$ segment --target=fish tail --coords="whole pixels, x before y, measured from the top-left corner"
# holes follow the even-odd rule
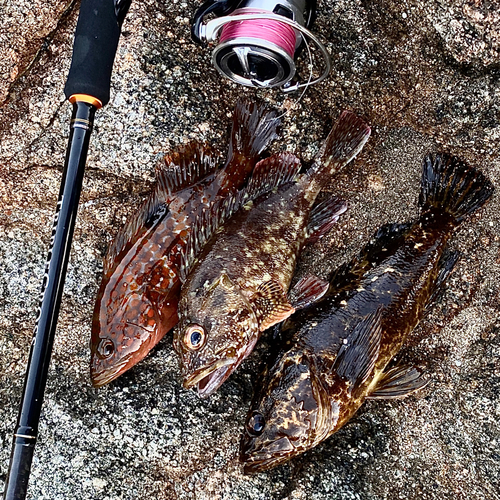
[[[440,209],[453,216],[455,220],[459,223],[468,215],[479,209],[493,194],[494,188],[492,184],[483,174],[452,155],[442,153],[433,155],[428,155],[424,158],[419,205],[424,213],[433,209]]]
[[[360,152],[370,136],[371,129],[365,121],[355,114],[349,111],[343,111],[341,115],[337,120],[327,138],[325,142],[316,156],[313,166],[307,171],[307,177],[315,181],[319,188],[323,186],[330,181],[331,176],[337,172],[346,165]]]
[[[239,155],[248,158],[257,157],[266,147],[271,141],[278,137],[277,130],[280,124],[280,120],[275,110],[270,109],[263,103],[255,102],[247,100],[239,100],[236,105],[235,111],[233,117],[233,123],[228,158],[228,164],[235,157]]]

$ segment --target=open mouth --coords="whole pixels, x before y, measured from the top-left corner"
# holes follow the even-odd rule
[[[233,372],[232,368],[236,360],[232,358],[220,360],[209,367],[197,372],[184,380],[184,387],[188,389],[196,386],[199,398],[206,398],[216,391],[229,376]]]

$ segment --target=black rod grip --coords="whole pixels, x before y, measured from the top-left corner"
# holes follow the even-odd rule
[[[67,99],[76,94],[83,94],[91,96],[99,100],[104,105],[109,102],[111,73],[121,30],[115,6],[115,0],[82,0],[75,36],[71,66],[65,88],[65,94]]]

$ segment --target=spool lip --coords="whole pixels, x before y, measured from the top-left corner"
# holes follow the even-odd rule
[[[319,50],[322,56],[324,67],[323,71],[319,76],[304,83],[298,83],[294,85],[286,87],[282,86],[282,90],[287,93],[319,83],[326,79],[330,71],[331,67],[330,55],[325,47],[317,37],[306,28],[287,18],[273,14],[239,14],[237,21],[260,19],[273,20],[288,24],[299,31],[305,36],[311,40]],[[235,21],[235,16],[231,15],[213,19],[200,27],[200,38],[205,42],[209,43],[215,41],[220,31],[224,25]]]
[[[284,50],[279,46],[273,43],[259,38],[243,37],[239,37],[225,41],[214,48],[212,55],[212,63],[222,75],[239,84],[250,87],[256,87],[255,82],[259,82],[259,87],[271,88],[284,85],[290,81],[294,76],[296,72],[296,68],[293,58]],[[250,55],[258,56],[269,60],[270,63],[281,69],[277,76],[269,80],[262,81],[245,77],[233,72],[227,66],[223,67],[222,61],[227,60],[230,55],[239,59],[241,55],[247,57]],[[242,53],[238,54],[237,49],[243,49],[247,54]],[[286,67],[281,63],[286,63]]]

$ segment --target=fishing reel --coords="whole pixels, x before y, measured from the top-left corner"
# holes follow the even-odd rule
[[[195,42],[205,46],[211,42],[216,43],[212,56],[212,63],[222,75],[239,84],[250,87],[267,88],[281,87],[283,91],[288,92],[320,82],[326,78],[330,70],[330,57],[325,47],[315,35],[308,30],[315,19],[316,7],[316,0],[208,0],[197,11],[192,22],[192,37]],[[295,64],[296,59],[305,47],[310,55],[308,40],[312,41],[319,50],[323,60],[323,72],[316,78],[312,78],[312,67],[310,79],[303,83],[290,83],[297,72]],[[205,23],[203,18],[211,13],[217,17]]]

